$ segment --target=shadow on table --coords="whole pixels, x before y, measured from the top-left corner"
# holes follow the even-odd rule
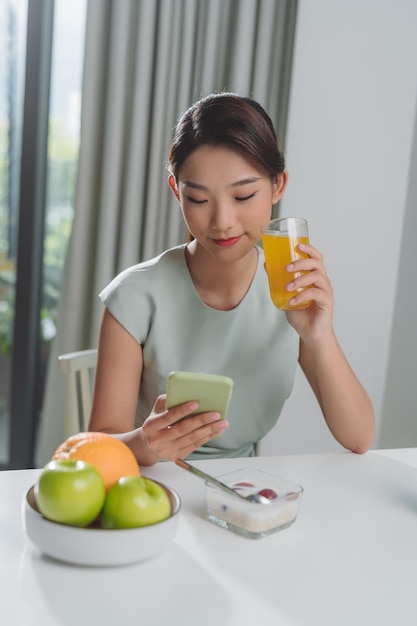
[[[213,525],[202,532],[202,524],[211,525],[206,519],[202,501],[188,503],[188,511],[193,517],[183,521],[178,537],[178,543],[193,550],[190,554],[200,553],[200,559],[217,578],[226,582],[233,581],[247,604],[268,609],[292,625],[319,624],[323,626],[346,626],[357,623],[360,615],[367,615],[361,623],[393,624],[400,605],[403,615],[415,615],[415,604],[412,571],[416,546],[417,502],[417,470],[385,458],[347,453],[342,455],[311,456],[301,467],[290,459],[285,459],[286,467],[271,458],[269,471],[301,484],[305,489],[298,518],[292,526],[260,540],[246,539]],[[394,551],[390,546],[394,533],[397,538]],[[396,601],[392,603],[392,589],[396,590]]]
[[[149,626],[181,622],[183,626],[197,623],[201,626],[211,626],[221,618],[221,623],[227,623],[227,617],[230,612],[230,602],[224,590],[202,568],[198,563],[176,544],[153,560],[131,566],[104,568],[80,567],[61,563],[41,554],[29,543],[22,557],[20,571],[22,584],[27,601],[25,612],[30,604],[34,624],[90,626],[94,624],[117,626],[127,623]],[[45,614],[49,616],[50,621],[40,620]],[[20,608],[16,607],[16,618]]]

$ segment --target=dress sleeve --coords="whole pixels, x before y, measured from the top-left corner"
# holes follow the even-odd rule
[[[123,327],[143,346],[148,335],[155,309],[155,303],[152,291],[152,272],[141,266],[134,266],[124,271],[111,281],[99,294],[100,299],[108,310]]]

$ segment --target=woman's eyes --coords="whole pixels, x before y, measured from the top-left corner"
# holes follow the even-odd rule
[[[187,200],[192,203],[197,204],[203,204],[208,201],[204,200],[198,200],[189,196],[187,196]]]
[[[236,197],[235,199],[240,202],[242,202],[250,199],[255,196],[256,191],[246,196],[240,197]]]
[[[252,198],[256,195],[256,191],[246,196],[236,196],[234,199],[239,202],[243,202],[248,200]],[[201,205],[207,202],[209,202],[205,199],[199,200],[190,196],[187,196],[187,200],[192,203],[195,204]]]

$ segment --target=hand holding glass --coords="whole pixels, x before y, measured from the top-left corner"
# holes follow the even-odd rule
[[[286,288],[292,279],[300,276],[304,272],[294,272],[293,278],[286,268],[287,265],[299,259],[309,257],[299,250],[299,244],[309,244],[307,221],[303,218],[289,217],[272,220],[263,230],[262,239],[267,273],[272,301],[277,308],[283,310],[294,310],[307,308],[312,301],[308,301],[292,307],[288,301],[305,288],[301,288],[288,292]]]

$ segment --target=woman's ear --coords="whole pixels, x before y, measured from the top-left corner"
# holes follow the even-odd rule
[[[273,182],[272,197],[272,204],[276,204],[282,197],[286,189],[288,181],[288,170],[284,169],[282,173],[278,175],[277,180]]]
[[[175,178],[171,173],[168,177],[168,183],[178,202],[180,202],[180,197],[178,188],[176,183]]]

